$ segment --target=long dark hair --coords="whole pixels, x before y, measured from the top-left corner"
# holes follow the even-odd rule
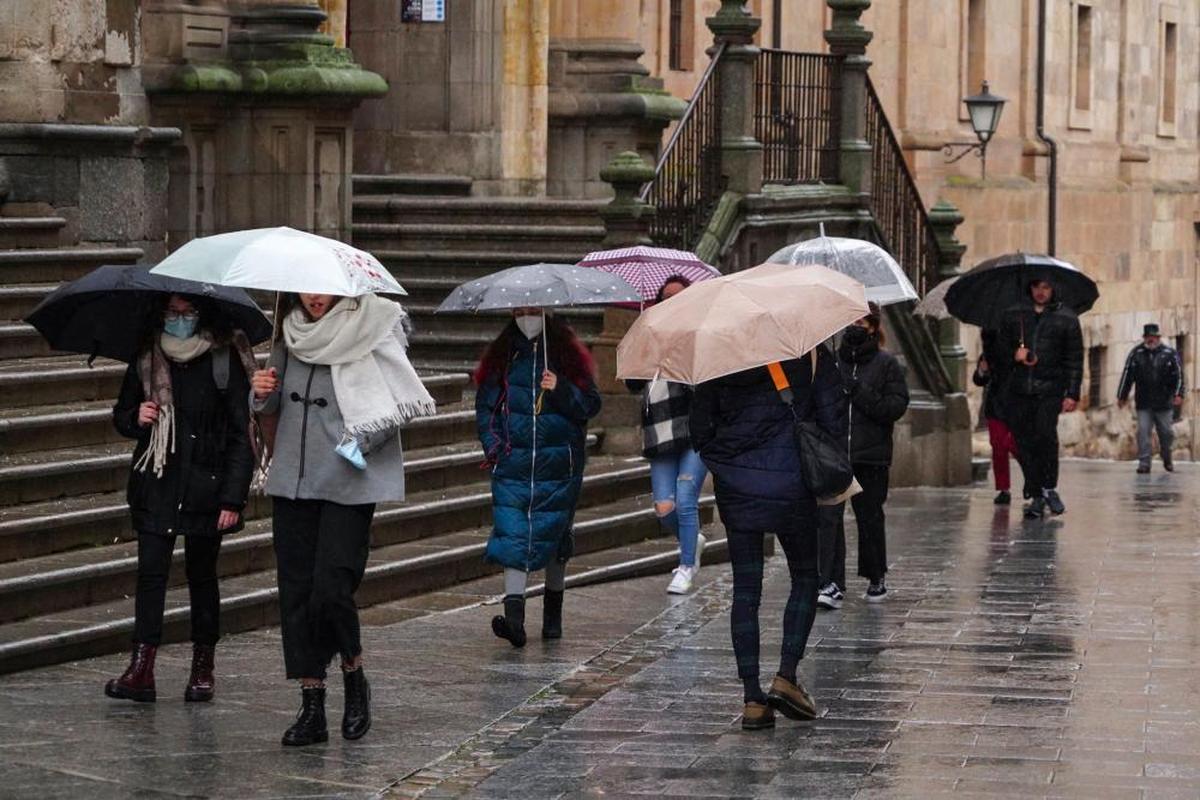
[[[670,275],[664,282],[656,294],[655,304],[663,302],[665,290],[667,286],[673,283],[679,284],[686,289],[692,285],[692,281],[685,277],[680,275]]]
[[[880,307],[874,302],[868,302],[869,313],[864,318],[868,320],[875,332],[876,342],[880,348],[884,347],[886,341],[886,337],[882,325],[882,316]]]
[[[555,370],[582,389],[594,381],[595,367],[593,358],[569,325],[554,315],[547,314],[545,318],[546,336],[548,343],[548,364],[550,369]],[[526,338],[513,320],[486,348],[473,374],[474,383],[479,386],[498,378],[507,372],[515,345]]]

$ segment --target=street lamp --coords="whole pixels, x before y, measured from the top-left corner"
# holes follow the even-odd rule
[[[947,163],[953,163],[961,159],[969,152],[976,151],[981,159],[983,177],[986,177],[986,149],[997,128],[1006,99],[990,93],[987,80],[982,82],[981,93],[967,97],[964,101],[973,130],[979,141],[974,143],[947,143],[942,150],[947,157]],[[956,156],[955,148],[963,148]]]

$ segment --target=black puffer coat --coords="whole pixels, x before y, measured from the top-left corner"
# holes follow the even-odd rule
[[[1083,345],[1080,325],[1077,315],[1057,303],[1047,306],[1041,314],[1036,313],[1031,302],[1008,309],[1001,329],[997,359],[1004,359],[1012,366],[1007,381],[1007,391],[1013,394],[1064,397],[1079,401],[1083,366]],[[1016,363],[1013,359],[1022,342],[1037,356],[1037,363],[1032,366]]]
[[[692,399],[690,423],[691,442],[714,476],[717,501],[722,519],[728,527],[743,531],[779,532],[793,529],[805,514],[815,515],[815,500],[802,479],[799,454],[794,434],[792,413],[781,399],[765,366],[698,385]],[[824,429],[841,440],[845,436],[846,402],[833,356],[821,346],[815,382],[810,357],[782,364],[793,390],[795,411],[802,419],[814,419]]]
[[[221,349],[219,357],[230,357],[228,389],[219,391],[213,375],[213,351],[186,363],[171,362],[171,377],[176,417],[176,451],[168,454],[161,479],[152,472],[131,471],[127,493],[134,529],[145,534],[214,536],[242,529],[242,522],[227,531],[217,532],[217,521],[220,510],[242,511],[246,503],[254,463],[248,431],[250,385],[239,360],[229,349]],[[136,363],[129,366],[113,414],[115,428],[124,436],[138,441],[132,458],[135,464],[147,447],[150,429],[137,424],[138,408],[145,398]]]
[[[895,422],[903,416],[909,404],[909,396],[903,369],[896,359],[888,352],[880,350],[876,340],[871,339],[856,350],[845,343],[839,348],[839,363],[846,392],[850,399],[849,421],[851,462],[856,464],[879,465],[890,465],[893,453],[893,432]]]
[[[1132,350],[1127,358],[1118,387],[1118,401],[1126,402],[1130,392],[1136,388],[1135,397],[1136,409],[1162,411],[1171,409],[1175,398],[1184,396],[1185,390],[1183,375],[1176,350],[1162,344],[1152,349],[1140,344]]]

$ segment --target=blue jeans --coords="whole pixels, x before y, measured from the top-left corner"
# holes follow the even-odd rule
[[[707,475],[707,470],[699,455],[691,449],[681,453],[657,457],[651,460],[651,474],[652,492],[657,514],[663,525],[676,534],[680,544],[680,565],[694,566],[700,525],[698,503],[701,488]],[[666,514],[662,511],[669,503],[670,509]]]

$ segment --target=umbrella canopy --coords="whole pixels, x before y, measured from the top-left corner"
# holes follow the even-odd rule
[[[617,275],[637,289],[643,302],[653,302],[669,277],[680,276],[694,283],[721,276],[719,271],[701,260],[692,252],[644,246],[636,246],[628,248],[591,252],[577,266],[595,269]]]
[[[768,262],[803,266],[820,265],[848,275],[864,285],[868,300],[882,306],[919,299],[919,295],[901,267],[889,253],[873,243],[857,239],[824,236],[822,226],[822,236],[785,247],[769,257]]]
[[[644,312],[632,326],[617,350],[617,372],[620,379],[663,379],[690,384],[696,384],[773,362],[798,358],[869,312],[863,286],[847,276],[819,266],[798,270],[784,265],[768,264],[704,282]]]
[[[253,345],[271,337],[271,323],[246,292],[240,289],[190,281],[154,274],[145,267],[129,266],[102,266],[83,277],[60,287],[42,301],[26,318],[56,350],[109,358],[128,362],[137,357],[145,331],[144,327],[150,315],[161,309],[165,297],[171,294],[180,294],[207,299],[215,304],[235,328],[243,330]]]
[[[473,312],[527,307],[544,308],[625,303],[638,303],[641,297],[637,290],[619,276],[568,264],[539,263],[511,268],[477,279],[469,280],[456,288],[438,308],[437,312]]]
[[[1048,280],[1055,288],[1055,298],[1076,313],[1084,313],[1093,306],[1099,295],[1096,283],[1072,264],[1046,255],[1019,253],[1010,253],[986,260],[959,277],[947,291],[945,301],[949,314],[964,322],[990,329],[999,328],[1005,311],[1012,307],[1029,301],[1028,286],[1032,280]]]
[[[281,292],[298,292],[354,297],[370,293],[407,294],[400,284],[371,254],[335,240],[286,227],[277,227],[239,231],[194,239],[181,247],[151,270],[156,274],[222,285]]]
[[[928,291],[926,295],[913,309],[912,314],[919,316],[924,316],[936,319],[946,319],[951,317],[945,303],[945,296],[952,285],[957,281],[959,276],[957,276],[943,281]]]

